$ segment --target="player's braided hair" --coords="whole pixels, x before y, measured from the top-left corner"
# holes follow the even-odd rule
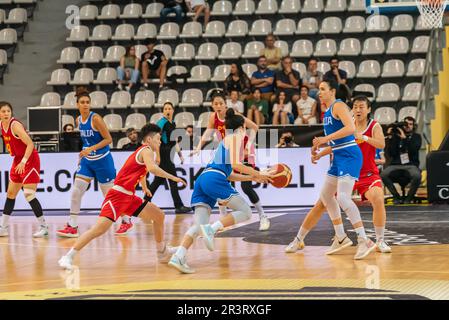
[[[88,97],[90,101],[90,97],[89,93],[90,93],[87,88],[82,86],[83,87],[78,87],[77,86],[75,95],[78,103],[82,97]]]
[[[225,125],[226,129],[235,130],[239,128],[244,126],[245,119],[240,115],[235,113],[234,109],[230,108],[226,111],[225,121]]]

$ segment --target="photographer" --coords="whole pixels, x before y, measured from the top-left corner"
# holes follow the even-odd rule
[[[282,134],[278,144],[277,143],[276,148],[282,148],[299,147],[299,145],[294,142],[294,137],[292,133],[293,132],[287,131]]]
[[[421,136],[415,132],[415,126],[416,120],[412,117],[406,117],[403,123],[395,123],[389,126],[387,130],[387,144],[386,153],[390,160],[390,165],[384,169],[381,174],[382,180],[393,196],[395,204],[401,203],[401,197],[393,184],[393,180],[399,179],[404,177],[409,178],[411,183],[409,191],[403,203],[411,203],[420,184],[421,180],[421,172],[419,168],[419,150],[421,146],[422,140]]]

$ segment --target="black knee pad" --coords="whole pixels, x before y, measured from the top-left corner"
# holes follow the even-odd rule
[[[15,199],[13,199],[7,198],[5,202],[3,213],[3,214],[7,215],[11,215],[13,211],[15,204]]]

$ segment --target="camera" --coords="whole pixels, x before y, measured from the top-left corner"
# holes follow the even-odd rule
[[[400,133],[398,129],[404,129],[404,128],[406,125],[406,123],[402,121],[403,122],[395,122],[389,125],[387,129],[388,131],[391,127],[393,135],[394,134],[398,134],[399,135]]]

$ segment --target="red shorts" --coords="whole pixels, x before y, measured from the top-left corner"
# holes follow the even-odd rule
[[[36,184],[40,183],[40,160],[39,156],[37,152],[33,152],[25,165],[25,169],[23,173],[19,174],[15,172],[16,168],[22,161],[22,157],[14,157],[13,163],[10,172],[9,178],[13,183],[28,184]]]
[[[382,182],[382,181],[379,175],[375,174],[370,176],[360,177],[358,181],[355,184],[353,190],[358,192],[362,197],[362,200],[367,200],[365,196],[364,196],[367,191],[371,188],[376,186],[381,188],[383,187]]]
[[[101,209],[100,216],[108,218],[114,222],[122,215],[126,215],[131,216],[140,206],[143,202],[142,198],[135,195],[130,195],[120,191],[114,189],[110,189],[107,194],[103,202]]]

